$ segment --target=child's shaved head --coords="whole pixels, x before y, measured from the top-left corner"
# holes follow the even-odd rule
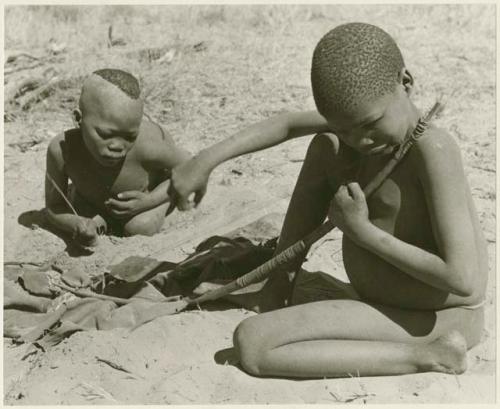
[[[137,79],[130,73],[117,69],[102,69],[94,72],[85,80],[82,89],[80,100],[80,108],[83,114],[90,109],[100,111],[112,105],[117,107],[120,106],[139,106],[142,111],[142,101],[140,98],[140,87]]]
[[[313,56],[311,75],[313,94],[318,111],[325,117],[332,113],[347,113],[357,106],[361,101],[365,101],[380,97],[394,90],[400,73],[404,66],[403,58],[399,49],[394,40],[383,30],[373,25],[362,23],[350,23],[336,27],[325,35],[316,46]]]
[[[132,99],[138,99],[140,95],[140,89],[138,81],[134,76],[127,72],[117,69],[101,69],[92,73],[99,76],[110,83],[116,86]]]

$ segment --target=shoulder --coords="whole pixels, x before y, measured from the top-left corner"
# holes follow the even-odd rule
[[[176,146],[170,134],[160,125],[154,122],[145,119],[141,125],[138,138],[134,147],[135,154],[139,161],[145,165],[158,162],[164,165],[167,165],[171,156],[175,154]]]
[[[421,175],[433,174],[435,176],[441,174],[447,177],[457,177],[463,173],[463,167],[460,149],[455,139],[446,131],[440,128],[431,126],[419,139],[411,150],[410,156],[413,164],[417,169]]]
[[[158,123],[147,120],[143,120],[141,124],[137,141],[137,148],[143,151],[149,151],[157,149],[161,149],[161,146],[169,145],[173,145],[174,143],[171,137],[167,131],[162,127]]]
[[[431,125],[422,136],[418,140],[414,148],[415,153],[420,155],[427,154],[442,154],[459,153],[460,151],[459,147],[454,138],[445,130]]]
[[[83,142],[81,138],[80,130],[77,128],[72,128],[74,129],[67,130],[55,136],[49,143],[47,151],[47,155],[49,155],[55,158],[62,158],[67,155],[72,151],[70,150],[77,149],[80,153],[80,148]]]
[[[426,131],[417,141],[411,151],[411,156],[412,156],[419,161],[425,161],[439,159],[446,162],[455,158],[460,158],[461,156],[460,149],[456,141],[446,130],[432,126],[426,130]]]
[[[47,151],[47,155],[54,158],[61,157],[62,157],[62,155],[63,147],[66,135],[68,131],[64,131],[66,132],[62,132],[54,137],[49,143]]]

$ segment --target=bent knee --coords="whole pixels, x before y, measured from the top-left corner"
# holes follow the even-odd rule
[[[258,332],[258,328],[255,324],[255,320],[251,318],[247,318],[238,325],[233,336],[233,344],[237,353],[241,367],[248,373],[255,376],[263,375],[260,362],[265,351]]]
[[[126,223],[123,229],[124,235],[127,236],[139,235],[150,236],[157,234],[160,230],[163,224],[163,220],[158,217],[151,216],[147,215],[138,215]]]

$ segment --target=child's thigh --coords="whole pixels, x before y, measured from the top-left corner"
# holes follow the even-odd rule
[[[123,229],[124,235],[128,236],[137,235],[143,235],[150,236],[159,232],[164,223],[169,203],[166,203],[146,211],[135,216],[124,224]]]
[[[469,347],[475,345],[479,340],[482,328],[483,310],[468,310],[460,308],[452,308],[440,311],[406,310],[369,304],[353,300],[330,300],[310,303],[277,310],[249,318],[242,322],[236,332],[235,337],[247,344],[259,345],[265,349],[272,348],[289,343],[311,340],[326,340],[345,339],[413,343],[424,343],[429,342],[453,330],[458,330],[465,338]]]

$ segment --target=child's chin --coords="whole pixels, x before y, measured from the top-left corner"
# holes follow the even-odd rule
[[[123,158],[115,159],[107,158],[103,157],[99,157],[98,161],[102,166],[111,168],[119,166],[123,163],[124,159],[124,156]]]

